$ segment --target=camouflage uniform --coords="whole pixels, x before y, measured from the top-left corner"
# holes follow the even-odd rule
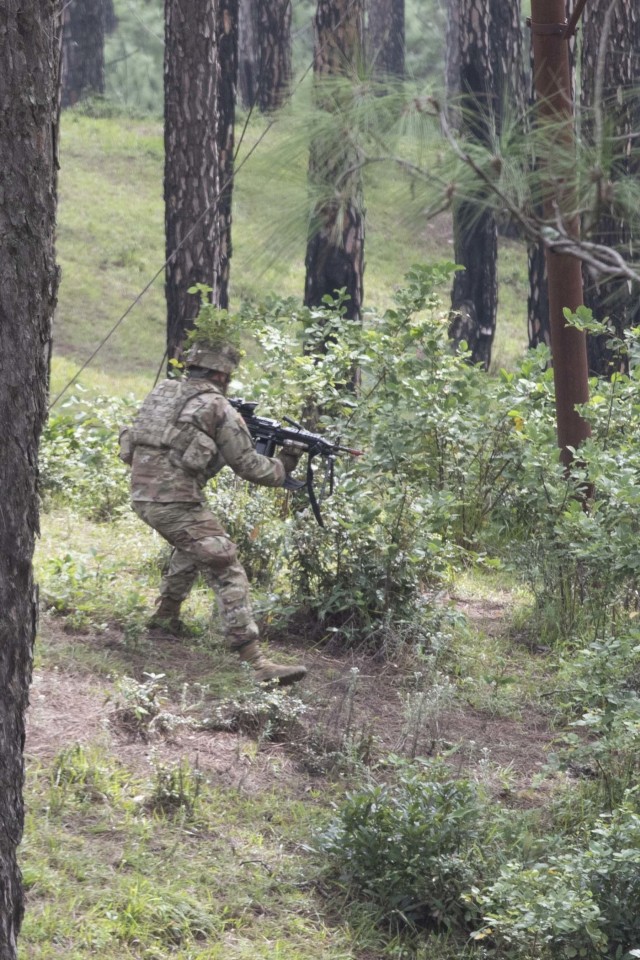
[[[257,641],[258,630],[252,614],[247,576],[237,557],[237,548],[209,508],[203,494],[203,486],[227,464],[242,478],[257,484],[274,487],[282,487],[287,476],[282,459],[264,457],[255,452],[251,438],[243,419],[226,400],[220,387],[208,381],[195,379],[183,381],[167,380],[158,385],[146,399],[132,425],[121,433],[121,457],[131,464],[132,506],[136,513],[175,548],[161,587],[161,601],[173,601],[177,609],[188,594],[199,571],[214,591],[219,602],[228,644],[234,650]]]

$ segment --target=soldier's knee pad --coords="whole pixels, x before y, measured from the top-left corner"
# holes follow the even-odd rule
[[[204,538],[198,542],[195,552],[200,563],[208,567],[217,573],[221,572],[236,562],[237,558],[237,549],[235,544],[226,537],[212,537]]]

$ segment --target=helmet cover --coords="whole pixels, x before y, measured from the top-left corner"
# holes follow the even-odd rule
[[[193,366],[229,374],[233,373],[240,363],[241,353],[236,347],[229,343],[221,342],[214,344],[210,344],[202,342],[194,342],[185,356],[185,361],[188,367]]]

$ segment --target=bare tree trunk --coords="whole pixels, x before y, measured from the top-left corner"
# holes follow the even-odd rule
[[[458,0],[447,0],[447,19],[445,45],[445,85],[447,101],[447,114],[450,125],[459,131],[461,120],[458,101],[460,93],[460,10]]]
[[[527,101],[523,54],[523,38],[520,0],[512,0],[508,4],[501,0],[490,0],[491,31],[490,36],[493,83],[493,106],[497,135],[508,135],[509,130],[525,121],[525,105]],[[498,229],[501,236],[514,238],[520,235],[518,227],[509,216],[498,216]]]
[[[238,43],[239,47],[238,92],[239,100],[246,109],[252,108],[257,102],[259,75],[259,70],[256,34],[256,6],[253,0],[239,0],[239,34]]]
[[[39,528],[37,482],[38,447],[46,410],[51,323],[58,282],[54,253],[56,194],[57,71],[59,60],[57,6],[52,0],[5,0],[0,7],[0,88],[3,98],[0,150],[2,156],[0,216],[0,393],[0,429],[3,439],[0,473],[2,507],[0,531],[0,826],[0,960],[16,960],[16,943],[23,915],[23,893],[15,854],[23,832],[23,753],[26,712],[37,618],[37,590],[33,578],[32,557]]]
[[[228,304],[235,97],[237,62],[237,0],[166,0],[165,55],[165,176],[164,181],[167,264],[166,275],[167,318],[167,346],[169,359],[177,355],[186,333],[191,328],[199,310],[198,298],[187,292],[193,284],[202,283],[212,287],[212,302],[224,309]]]
[[[528,255],[529,292],[527,302],[529,348],[534,348],[541,344],[551,347],[551,337],[546,257],[544,245],[540,242],[528,241]],[[529,110],[535,103],[535,81],[533,69],[532,48],[529,44],[531,85],[529,96]],[[575,87],[575,40],[569,42],[570,61],[572,78],[572,88]],[[566,17],[569,18],[572,8],[572,0],[566,0]],[[542,216],[542,205],[537,212]]]
[[[105,13],[104,0],[69,0],[62,6],[63,16],[61,81],[62,87],[62,107],[70,107],[89,94],[104,94],[105,84],[104,43],[105,33]]]
[[[292,43],[291,32],[292,10],[291,0],[240,0],[240,45],[239,90],[242,103],[246,107],[257,106],[262,113],[274,112],[282,107],[289,97],[292,74]]]
[[[582,134],[594,145],[596,158],[596,175],[597,207],[592,222],[582,224],[588,240],[616,248],[623,256],[631,256],[635,240],[625,219],[616,211],[615,194],[610,187],[619,174],[633,174],[639,171],[634,139],[640,127],[640,103],[637,87],[640,76],[640,9],[628,0],[594,0],[585,7],[582,26],[581,79]],[[591,308],[596,318],[602,320],[608,317],[617,335],[640,321],[640,291],[621,280],[605,282],[583,269],[585,304]],[[608,335],[587,338],[590,373],[607,376],[625,364],[607,345]]]
[[[334,84],[335,78],[355,78],[362,56],[364,11],[363,0],[318,0],[315,24],[315,93],[317,105],[336,117],[331,133],[315,137],[310,146],[309,179],[312,192],[318,197],[311,216],[306,257],[305,304],[309,306],[321,305],[324,297],[344,288],[349,298],[345,304],[347,318],[360,319],[363,296],[364,250],[364,219],[361,175],[358,168],[359,151],[348,118],[348,112],[341,113],[340,97],[349,95]]]
[[[109,35],[115,31],[118,25],[118,19],[115,11],[114,0],[104,0],[104,24],[105,34]]]
[[[261,112],[265,113],[272,112],[282,107],[289,97],[292,74],[292,59],[291,30],[292,8],[290,0],[258,0],[257,6],[258,14],[259,69],[258,87],[259,91],[258,102]]]
[[[368,55],[377,75],[396,77],[402,79],[405,75],[405,0],[368,0],[368,26],[367,41]]]
[[[475,203],[459,202],[454,209],[454,253],[456,262],[466,269],[455,274],[452,292],[452,315],[450,335],[455,344],[467,341],[473,362],[489,368],[496,321],[497,301],[497,228],[494,214]],[[494,88],[491,46],[491,22],[489,0],[459,0],[459,85],[461,97],[461,134],[470,139],[489,146],[492,136],[491,108],[494,100]]]
[[[232,253],[231,231],[232,223],[232,200],[234,165],[235,113],[237,91],[238,63],[238,0],[218,0],[217,30],[218,44],[216,124],[217,128],[219,196],[218,212],[219,232],[219,249],[215,262],[213,303],[226,310],[229,303],[230,264]]]

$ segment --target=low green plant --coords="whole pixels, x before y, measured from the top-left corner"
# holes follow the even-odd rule
[[[503,865],[496,880],[481,889],[474,887],[465,898],[483,910],[485,925],[475,933],[475,941],[491,941],[499,956],[518,958],[585,958],[591,960],[596,957],[630,958],[640,939],[640,822],[636,792],[627,792],[616,812],[596,820],[585,846],[570,844],[568,851],[531,863],[512,861]]]
[[[468,781],[447,779],[443,770],[435,766],[419,771],[401,766],[397,780],[393,785],[371,785],[349,795],[330,828],[320,839],[319,849],[329,860],[336,882],[353,898],[366,900],[373,906],[380,919],[392,928],[442,926],[455,929],[466,926],[471,913],[461,897],[479,876],[473,858],[483,846],[484,832],[481,814],[482,805],[475,788]]]
[[[154,812],[160,812],[170,816],[181,815],[188,818],[194,815],[201,797],[202,787],[206,781],[204,776],[198,768],[193,769],[187,760],[183,759],[177,763],[164,763],[152,760],[153,772],[153,778],[150,791],[145,804],[146,808]]]
[[[40,449],[40,489],[46,505],[61,501],[71,502],[91,520],[106,521],[116,518],[128,500],[128,470],[117,456],[117,441],[119,428],[131,414],[133,401],[109,397],[100,397],[90,400],[83,397],[81,387],[76,384],[76,394],[62,404],[60,412],[52,413],[45,426]]]
[[[49,810],[58,811],[71,799],[82,805],[120,801],[125,791],[128,777],[125,771],[117,765],[106,763],[102,752],[93,746],[89,748],[78,743],[74,743],[60,751],[53,761],[50,774]]]
[[[567,854],[529,865],[514,861],[504,865],[497,880],[482,890],[474,887],[467,899],[482,910],[485,925],[473,935],[476,942],[491,940],[497,947],[498,956],[517,958],[541,957],[584,958],[591,960],[605,953],[606,939],[599,925],[600,911],[589,885],[589,876],[579,856]]]

